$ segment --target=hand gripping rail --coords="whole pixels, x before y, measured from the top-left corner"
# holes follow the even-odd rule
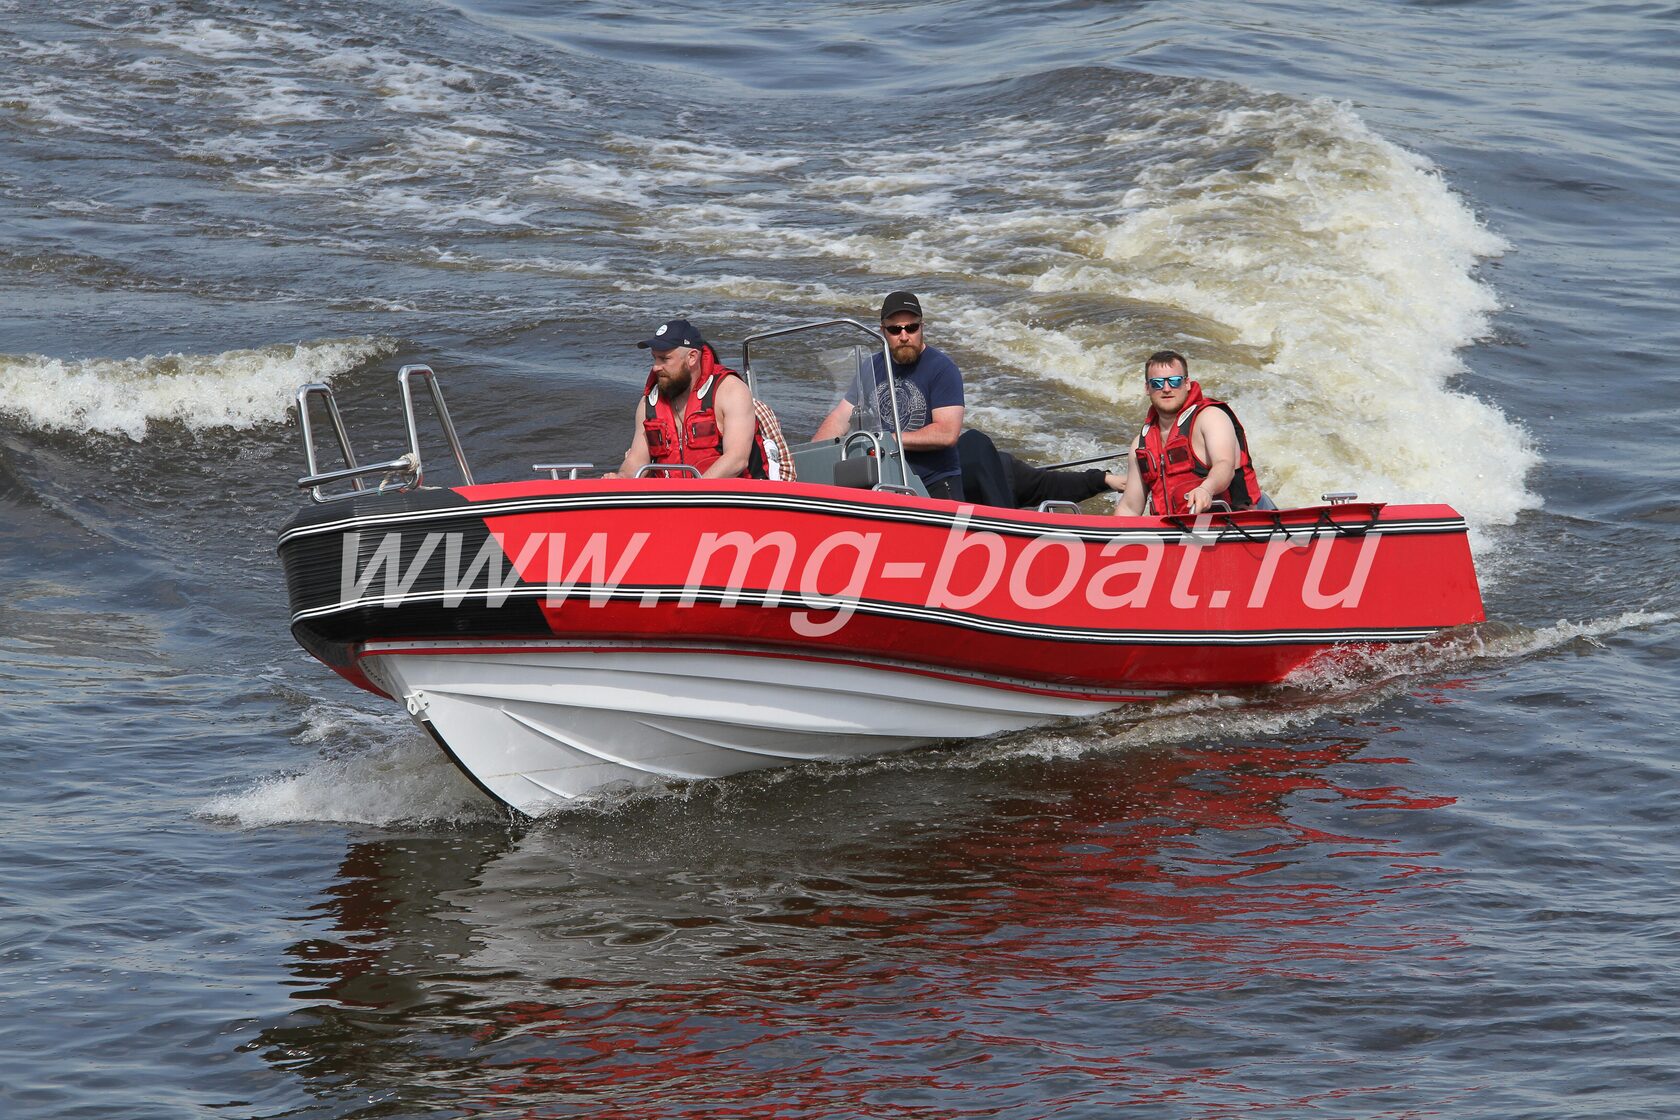
[[[444,435],[466,485],[475,483],[433,370],[426,365],[404,365],[397,374],[401,395],[409,447],[407,453],[386,462],[358,465],[331,387],[318,382],[301,386],[296,395],[308,473],[297,481],[299,488],[309,490],[313,501],[321,503],[349,498],[365,492],[364,477],[384,475],[377,490],[382,492],[397,481],[400,491],[422,487],[424,476],[414,404],[413,380],[424,379]],[[346,462],[345,468],[321,472],[316,454],[314,432],[310,410],[310,398],[318,396],[324,401],[340,453]],[[324,487],[348,480],[352,487],[339,492],[327,493]]]

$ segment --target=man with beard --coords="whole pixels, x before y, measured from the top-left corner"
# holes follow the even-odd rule
[[[619,469],[605,477],[631,478],[647,463],[695,466],[702,478],[769,477],[765,445],[759,433],[752,394],[738,373],[719,364],[713,351],[687,319],[674,319],[659,327],[652,336],[636,344],[652,351],[652,369],[636,408],[633,441]]]
[[[942,351],[927,344],[922,332],[923,318],[919,299],[907,290],[888,293],[880,308],[881,328],[890,345],[906,461],[922,481],[931,497],[962,500],[961,464],[957,449],[964,412],[963,379],[954,361]],[[845,436],[857,402],[855,386],[822,423],[813,438],[818,441]],[[884,419],[893,415],[882,354],[874,356],[875,395],[874,410]]]

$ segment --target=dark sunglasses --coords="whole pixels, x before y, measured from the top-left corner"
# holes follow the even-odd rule
[[[1158,391],[1166,388],[1179,389],[1187,380],[1187,375],[1181,374],[1164,377],[1150,377],[1146,378],[1148,386],[1151,391]]]
[[[913,323],[898,325],[883,325],[882,329],[887,335],[908,334],[914,334],[920,331],[922,325],[919,321]]]

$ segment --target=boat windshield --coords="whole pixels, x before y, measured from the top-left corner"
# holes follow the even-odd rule
[[[796,451],[816,432],[830,412],[843,401],[852,405],[845,441],[861,433],[896,449],[903,422],[884,338],[876,331],[852,319],[837,319],[757,332],[743,341],[742,370],[755,396],[769,405],[776,413],[784,433]],[[888,455],[892,462],[882,481],[918,491],[901,456]],[[883,377],[875,371],[883,365],[888,371]]]

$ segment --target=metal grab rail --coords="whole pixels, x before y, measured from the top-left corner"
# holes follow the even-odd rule
[[[884,451],[879,434],[874,432],[861,430],[849,433],[841,442],[841,462],[845,461],[851,457],[852,445],[860,440],[869,444],[870,448],[866,454],[879,459],[884,458]]]
[[[428,365],[403,365],[398,376],[409,448],[405,454],[388,461],[364,466],[358,465],[332,389],[322,382],[302,385],[296,394],[308,473],[297,480],[299,488],[309,490],[313,501],[320,503],[346,499],[367,492],[361,479],[374,475],[386,475],[378,488],[382,493],[399,476],[403,479],[400,490],[422,487],[424,476],[414,404],[413,380],[424,379],[440,424],[466,485],[475,482],[433,370]],[[346,468],[321,472],[315,449],[314,429],[310,415],[309,400],[318,395],[325,403]],[[351,481],[352,489],[328,494],[323,487],[342,481]]]
[[[539,463],[531,465],[534,471],[548,471],[552,480],[560,480],[559,472],[564,470],[569,472],[569,479],[577,480],[579,470],[587,470],[594,469],[597,464],[570,462],[566,463]]]
[[[633,477],[638,478],[648,477],[655,474],[685,474],[697,478],[701,478],[701,472],[699,468],[691,464],[666,464],[651,463],[641,466]]]
[[[419,466],[411,454],[406,453],[396,459],[385,462],[324,472],[304,477],[299,480],[300,488],[318,489],[322,486],[338,481],[351,480],[356,483],[356,490],[364,490],[360,479],[378,474],[412,476]],[[329,495],[315,500],[326,501],[354,495],[346,493],[338,495]],[[384,490],[387,484],[382,484],[379,489]]]
[[[300,426],[304,445],[307,473],[299,482],[300,488],[310,489],[312,499],[318,503],[350,497],[365,490],[351,444],[333,393],[330,387],[324,383],[310,383],[299,387],[295,397],[299,412]],[[325,403],[341,453],[347,464],[345,471],[321,473],[316,456],[313,425],[311,419],[309,401],[313,396],[320,396]],[[353,489],[339,494],[325,495],[321,488],[325,484],[347,478],[353,481]]]
[[[899,411],[896,378],[893,372],[890,343],[881,333],[853,319],[838,318],[754,333],[743,340],[742,376],[746,379],[750,393],[757,397],[750,362],[750,347],[753,342],[834,326],[848,326],[862,332],[880,344],[890,398],[894,439],[899,448],[898,460],[903,487],[914,493],[909,476],[910,469],[903,448],[902,422]]]
[[[398,374],[402,395],[410,452],[415,461],[413,487],[424,485],[413,397],[412,378],[424,378],[441,426],[465,483],[473,486],[474,480],[448,411],[434,371],[428,365],[403,365]]]
[[[1313,523],[1290,525],[1285,522],[1284,513],[1290,511],[1252,509],[1233,511],[1228,508],[1221,511],[1209,510],[1200,515],[1170,515],[1162,518],[1168,525],[1198,540],[1209,539],[1216,543],[1225,539],[1227,534],[1249,543],[1266,543],[1278,533],[1288,537],[1312,537],[1327,532],[1335,536],[1361,537],[1374,529],[1380,521],[1382,503],[1360,503],[1370,508],[1361,522],[1340,521],[1334,515],[1336,506],[1350,504],[1342,501],[1318,510]],[[1244,515],[1265,518],[1254,525],[1246,525],[1237,518]],[[1217,526],[1217,531],[1210,534],[1205,530]]]
[[[849,433],[841,442],[841,463],[851,460],[853,446],[861,441],[870,445],[866,457],[875,459],[877,463],[883,462],[889,457],[887,448],[878,432],[860,430]],[[878,481],[870,488],[875,491],[897,493],[913,497],[927,496],[909,485]],[[900,463],[904,462],[902,448],[896,452]]]

